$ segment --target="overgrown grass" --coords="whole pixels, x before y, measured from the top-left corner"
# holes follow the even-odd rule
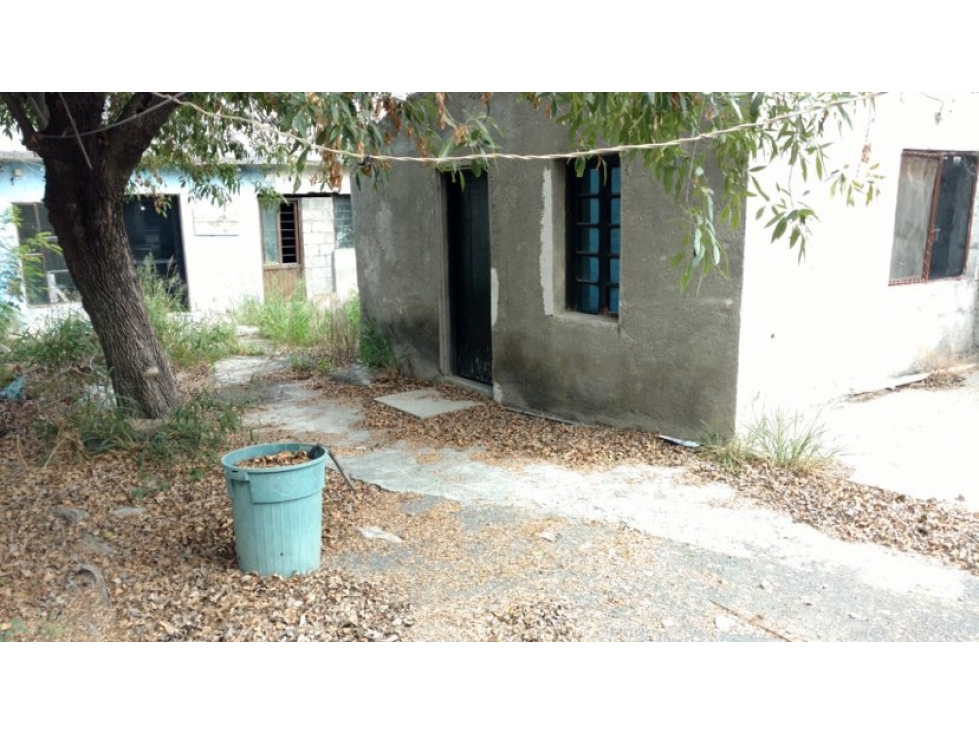
[[[839,450],[831,444],[827,430],[817,416],[808,418],[796,412],[792,413],[779,410],[759,417],[747,426],[743,432],[729,441],[721,441],[712,436],[705,439],[704,444],[709,454],[720,464],[733,469],[747,463],[762,462],[800,472],[809,472],[826,466],[831,463]]]
[[[297,293],[291,297],[269,296],[263,301],[253,298],[245,299],[236,310],[236,317],[242,323],[258,327],[262,335],[280,346],[288,348],[309,348],[327,343],[330,338],[334,319],[330,309],[325,309],[306,299],[302,294],[302,289],[297,289]]]
[[[62,410],[45,410],[33,428],[44,447],[44,461],[48,463],[57,455],[85,455],[118,452],[130,452],[146,463],[160,462],[198,465],[214,459],[229,437],[241,431],[243,406],[220,397],[211,390],[204,389],[186,401],[165,420],[142,422],[116,406],[113,400],[105,396],[93,395],[76,399]]]
[[[305,299],[301,290],[291,298],[268,296],[264,302],[253,299],[244,300],[236,310],[235,316],[239,322],[257,327],[262,335],[289,352],[293,367],[310,372],[320,372],[350,364],[358,360],[371,367],[397,368],[397,361],[393,348],[378,330],[362,319],[359,300],[355,297],[345,302],[331,301],[324,306]]]
[[[182,301],[183,285],[175,275],[165,279],[158,275],[151,260],[146,260],[139,267],[138,272],[151,322],[173,367],[183,369],[211,363],[236,351],[238,346],[235,325],[228,321],[193,320]]]
[[[40,441],[46,462],[58,453],[87,454],[114,451],[133,451],[145,460],[194,462],[212,457],[227,437],[240,430],[242,407],[221,399],[208,390],[200,391],[149,432],[138,428],[126,406],[119,406],[113,396],[110,377],[97,339],[88,319],[79,314],[71,314],[14,338],[8,351],[0,353],[0,372],[24,376],[26,397],[33,399],[39,415],[33,431]],[[150,262],[138,268],[150,317],[165,352],[175,369],[186,369],[209,363],[236,350],[237,340],[234,323],[210,323],[191,320],[182,305],[179,280],[158,278]]]

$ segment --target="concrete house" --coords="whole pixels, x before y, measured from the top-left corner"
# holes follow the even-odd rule
[[[178,276],[186,286],[188,305],[192,311],[225,311],[245,297],[262,298],[272,292],[290,295],[301,281],[309,298],[345,297],[356,290],[356,271],[349,183],[345,180],[340,192],[323,192],[320,186],[307,179],[296,193],[291,178],[281,177],[268,167],[254,166],[243,168],[241,190],[223,207],[192,198],[175,173],[165,173],[154,195],[133,196],[124,206],[124,218],[135,261],[152,258],[160,272]],[[54,237],[44,204],[44,168],[38,157],[0,138],[0,212],[15,206],[20,214],[20,227],[9,226],[0,235],[8,242],[22,241],[44,231]],[[62,257],[45,251],[43,277],[24,290],[22,297],[25,308],[40,309],[78,298]],[[268,204],[259,200],[258,191],[265,186],[283,193],[285,202]]]
[[[948,364],[975,349],[979,335],[977,316],[978,235],[973,226],[979,127],[979,104],[971,97],[937,99],[917,93],[895,93],[878,99],[874,110],[858,111],[853,131],[833,144],[832,163],[858,163],[866,143],[884,175],[881,195],[874,204],[852,206],[815,191],[818,222],[804,261],[784,243],[774,243],[750,204],[740,230],[721,234],[730,257],[728,278],[713,275],[681,294],[676,271],[667,266],[680,243],[681,229],[669,197],[640,163],[612,157],[593,163],[581,179],[562,161],[496,161],[481,178],[466,174],[464,187],[428,167],[399,164],[384,185],[353,194],[362,310],[390,337],[408,372],[427,379],[455,379],[482,386],[505,406],[574,420],[644,428],[693,439],[710,430],[728,436],[760,415],[775,410],[807,411],[854,391],[873,388],[889,378]],[[535,153],[568,150],[567,132],[513,95],[496,95],[487,111],[503,131],[502,148],[508,152]],[[776,164],[762,174],[772,181],[788,172]]]

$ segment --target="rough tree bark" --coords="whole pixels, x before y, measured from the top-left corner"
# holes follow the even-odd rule
[[[71,275],[101,345],[118,402],[149,418],[163,417],[179,405],[175,379],[150,321],[124,226],[122,206],[128,182],[147,147],[173,111],[173,106],[148,93],[136,94],[112,118],[125,123],[94,134],[89,133],[106,127],[103,117],[108,99],[106,93],[48,93],[14,97],[4,92],[4,99],[24,133],[24,144],[43,159],[47,178],[44,201]],[[33,129],[32,110],[39,129]]]

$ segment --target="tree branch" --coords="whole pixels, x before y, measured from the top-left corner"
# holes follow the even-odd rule
[[[35,92],[33,93],[26,93],[26,100],[35,114],[38,121],[38,128],[42,130],[46,128],[50,119],[50,114],[45,97],[45,93],[41,92]]]
[[[59,98],[60,98],[66,114],[70,123],[80,150],[90,171],[93,170],[93,165],[79,133],[77,126],[65,99],[62,93],[58,92]]]
[[[134,94],[124,106],[114,122],[124,123],[108,132],[109,143],[108,154],[114,165],[130,172],[135,169],[147,148],[177,107],[176,100],[163,99],[151,92],[143,92]]]
[[[0,99],[7,107],[20,128],[22,133],[24,145],[29,149],[34,150],[32,144],[36,131],[26,111],[18,98],[12,92],[0,92]]]

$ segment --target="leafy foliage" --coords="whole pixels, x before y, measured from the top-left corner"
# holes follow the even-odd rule
[[[175,101],[175,109],[141,162],[140,174],[145,182],[151,182],[163,166],[178,169],[195,196],[220,201],[239,188],[242,164],[262,163],[292,172],[297,190],[304,172],[315,163],[314,179],[337,191],[346,170],[358,176],[377,177],[390,166],[374,156],[387,149],[398,135],[412,139],[420,156],[445,156],[460,151],[483,153],[493,151],[492,125],[480,109],[469,110],[461,120],[452,116],[446,105],[447,93],[420,94],[407,97],[388,92],[224,93],[216,92],[158,96]]]
[[[24,241],[19,241],[12,235],[20,223],[20,213],[15,205],[0,213],[0,340],[6,339],[19,321],[19,305],[23,297],[28,294],[29,289],[43,277],[44,271],[42,264],[44,251],[59,252],[58,247],[43,234],[39,234]]]
[[[827,133],[852,127],[851,107],[858,104],[873,105],[872,97],[851,93],[787,93],[651,92],[647,93],[536,93],[528,96],[567,128],[578,149],[625,145],[645,147],[628,151],[630,159],[640,156],[683,212],[688,237],[670,263],[681,268],[681,285],[686,288],[695,273],[708,274],[715,268],[726,269],[726,254],[718,226],[738,228],[747,197],[758,197],[760,204],[754,215],[772,230],[772,241],[783,239],[803,257],[816,212],[808,202],[812,184],[821,184],[853,205],[859,197],[870,203],[878,194],[877,166],[869,162],[869,148],[865,148],[858,166],[829,166]],[[767,189],[758,175],[762,170],[779,159],[789,163],[789,178]],[[711,164],[719,170],[719,178],[709,175]],[[580,172],[584,169],[585,159],[575,161]]]

